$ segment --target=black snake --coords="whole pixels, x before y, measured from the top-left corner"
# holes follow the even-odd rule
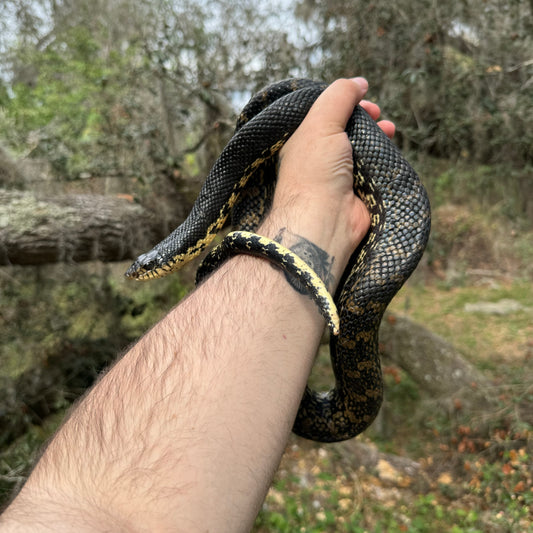
[[[395,146],[361,107],[357,105],[345,128],[354,150],[354,192],[362,198],[371,215],[371,228],[358,248],[352,255],[334,296],[340,322],[338,335],[332,335],[329,343],[336,384],[328,393],[317,393],[306,387],[293,429],[295,433],[310,439],[326,442],[350,439],[366,429],[377,415],[382,402],[383,386],[378,350],[378,330],[385,308],[415,268],[424,250],[430,231],[430,209],[427,194],[417,175]],[[276,83],[257,93],[244,108],[237,122],[236,131],[211,170],[187,219],[173,232],[150,251],[138,257],[126,274],[129,278],[142,279],[157,278],[177,269],[205,249],[230,216],[233,227],[254,232],[270,205],[276,178],[275,155],[302,121],[326,84],[304,79],[293,79]],[[246,252],[253,245],[263,252],[298,276],[305,270],[292,259],[294,255],[269,246],[271,242],[252,234],[235,232],[229,235],[199,269],[200,278],[232,253]],[[324,290],[311,279],[305,282],[316,289],[314,295],[334,331],[333,311],[325,309],[327,302],[320,301]]]

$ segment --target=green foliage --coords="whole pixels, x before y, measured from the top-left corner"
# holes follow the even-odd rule
[[[221,0],[205,5],[189,0],[183,2],[123,0],[119,2],[92,0],[54,4],[39,0],[29,3],[6,0],[6,11],[10,12],[19,32],[17,40],[0,39],[7,52],[0,66],[5,75],[7,93],[0,92],[0,130],[4,139],[15,152],[50,161],[57,179],[107,175],[133,177],[148,185],[163,174],[173,174],[194,145],[199,147],[201,164],[198,173],[205,173],[230,135],[234,111],[230,105],[236,94],[266,82],[264,64],[268,63],[272,73],[274,66],[279,78],[288,77],[292,54],[284,53],[285,65],[278,56],[288,50],[286,38],[276,36],[285,32],[271,24],[266,27],[253,2],[237,3]]]
[[[16,377],[29,368],[65,349],[65,344],[83,341],[89,346],[94,342],[103,339],[112,347],[120,348],[122,344],[141,335],[163,316],[169,308],[183,298],[190,288],[179,275],[171,276],[153,284],[134,284],[122,278],[124,265],[120,265],[112,276],[106,267],[99,268],[78,266],[75,270],[67,267],[61,272],[27,267],[22,270],[12,270],[9,280],[3,279],[0,284],[4,304],[0,319],[0,333],[3,341],[0,347],[0,360],[1,376]]]
[[[13,87],[12,109],[18,125],[27,127],[29,130],[44,127],[60,113],[64,119],[69,119],[70,127],[65,133],[79,134],[86,121],[86,114],[79,115],[80,108],[89,99],[95,88],[99,86],[104,76],[104,67],[98,59],[98,45],[84,28],[72,28],[64,35],[62,40],[53,47],[48,47],[42,54],[31,50],[21,50],[19,61],[33,65],[38,73],[33,87],[27,84],[19,83]]]
[[[496,175],[485,168],[471,175],[450,173],[436,177],[435,190],[439,198],[451,192],[454,196],[481,195],[491,202],[503,201],[508,214],[522,215],[531,211],[526,199],[532,196],[531,165],[533,158],[533,93],[531,56],[533,34],[529,2],[520,0],[502,8],[497,0],[462,3],[401,0],[395,4],[381,0],[372,4],[349,0],[319,2],[308,0],[297,3],[293,23],[278,29],[277,19],[289,19],[291,7],[257,6],[249,1],[238,3],[220,0],[205,5],[191,0],[181,2],[124,0],[115,3],[102,0],[59,3],[53,11],[46,1],[18,2],[16,12],[13,0],[6,0],[6,11],[12,13],[18,25],[18,41],[3,39],[6,54],[1,66],[6,75],[0,86],[0,132],[14,152],[50,160],[59,179],[107,175],[133,177],[149,186],[160,175],[175,172],[204,174],[231,133],[233,106],[261,85],[293,74],[327,79],[363,73],[371,82],[370,98],[378,100],[386,116],[397,123],[397,141],[406,152],[458,161],[498,164]]]
[[[468,464],[473,473],[470,485],[472,492],[483,497],[487,503],[506,510],[505,516],[496,517],[496,522],[501,525],[516,526],[528,520],[533,504],[533,491],[530,490],[533,479],[533,472],[531,472],[531,458],[524,447],[517,450],[513,448],[500,453],[501,459],[497,461],[489,461],[482,457],[474,456]]]
[[[506,162],[517,167],[533,160],[533,134],[531,129],[533,92],[531,54],[533,40],[531,4],[526,0],[518,0],[505,10],[498,0],[462,3],[401,0],[393,3],[380,0],[369,5],[363,1],[343,0],[318,2],[309,0],[300,3],[298,12],[319,35],[317,45],[322,53],[304,58],[310,71],[326,79],[363,73],[369,79],[371,87],[370,96],[379,102],[386,115],[398,124],[397,137],[402,147],[440,157],[453,158],[465,157],[480,162]]]
[[[483,531],[479,513],[473,509],[467,510],[460,508],[454,509],[440,502],[434,493],[419,495],[412,503],[402,502],[393,506],[386,504],[372,503],[363,510],[347,512],[343,504],[339,504],[339,496],[332,492],[327,502],[327,509],[317,507],[313,508],[313,500],[298,492],[286,492],[286,488],[278,483],[270,494],[277,494],[278,506],[269,499],[256,520],[254,532],[290,533],[296,531],[314,532],[377,533],[432,533],[436,531],[447,531],[451,533],[479,533]],[[325,489],[323,488],[309,487],[310,496]]]
[[[33,426],[21,437],[14,442],[7,448],[0,450],[0,509],[2,509],[4,502],[7,502],[16,490],[19,489],[29,473],[32,465],[46,441],[50,438],[59,425],[64,415],[63,409],[60,414],[48,418],[42,426]]]
[[[14,62],[31,65],[34,72],[33,79],[16,82],[11,89],[11,97],[4,103],[5,121],[12,119],[15,129],[10,135],[11,143],[23,150],[29,138],[32,145],[32,156],[48,158],[57,174],[75,178],[82,172],[93,172],[109,155],[101,155],[114,143],[113,139],[122,137],[126,112],[121,103],[127,96],[126,75],[127,53],[122,56],[116,53],[104,54],[102,47],[84,26],[68,28],[61,34],[43,51],[26,47],[16,50]]]
[[[495,213],[502,214],[516,222],[528,224],[524,217],[528,209],[528,202],[533,194],[532,165],[527,165],[521,168],[515,168],[506,164],[475,164],[464,159],[454,163],[447,162],[445,168],[439,169],[439,162],[421,160],[419,170],[431,194],[433,208],[448,202],[458,205],[475,204],[485,210],[490,210]]]

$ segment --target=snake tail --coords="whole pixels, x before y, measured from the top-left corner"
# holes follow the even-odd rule
[[[233,255],[241,253],[260,257],[267,260],[298,280],[305,288],[310,297],[315,301],[322,316],[326,319],[328,327],[333,335],[339,335],[339,318],[335,304],[323,281],[308,264],[303,261],[299,256],[276,241],[247,231],[235,231],[228,234],[223,241],[208,254],[198,269],[196,279],[198,285],[205,277]]]

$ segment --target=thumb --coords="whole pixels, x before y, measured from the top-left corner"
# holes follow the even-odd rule
[[[323,136],[327,136],[339,133],[344,131],[348,120],[357,104],[361,101],[368,89],[368,82],[362,77],[350,79],[338,79],[325,89],[323,93],[319,96],[311,108],[306,118],[308,125],[312,128],[319,123]]]

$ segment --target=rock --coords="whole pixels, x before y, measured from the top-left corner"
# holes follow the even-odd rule
[[[532,311],[518,302],[518,301],[510,299],[502,299],[497,302],[487,302],[467,303],[464,307],[465,312],[499,315],[505,315],[522,311]]]

